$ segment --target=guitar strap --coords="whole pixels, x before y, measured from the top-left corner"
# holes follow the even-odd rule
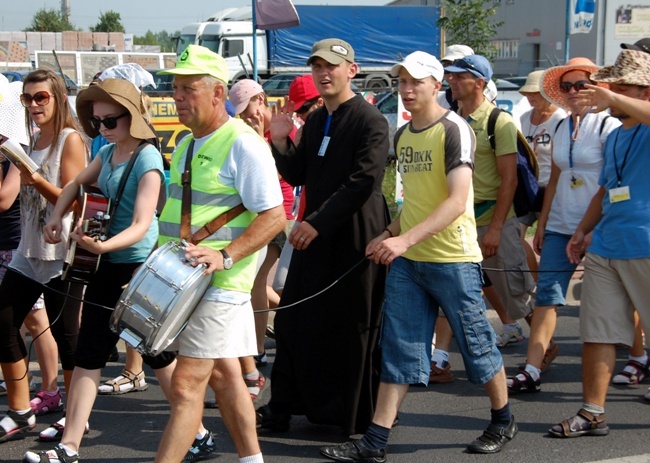
[[[193,155],[194,143],[193,138],[187,149],[184,171],[182,175],[181,181],[183,188],[181,212],[180,239],[188,241],[195,245],[214,233],[220,228],[238,216],[246,210],[242,203],[230,209],[206,224],[195,233],[191,235],[191,163]]]
[[[146,146],[150,143],[146,140],[142,140],[135,150],[129,161],[125,170],[121,178],[118,188],[115,199],[111,203],[109,212],[109,216],[112,218],[114,213],[117,209],[129,176],[131,172],[135,162],[139,154],[145,146]]]

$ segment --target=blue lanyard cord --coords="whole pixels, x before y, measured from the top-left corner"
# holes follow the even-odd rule
[[[332,118],[332,114],[328,114],[325,127],[324,134],[325,137],[328,136]]]
[[[626,164],[629,153],[641,125],[642,124],[638,124],[626,149],[622,162],[621,166],[619,171],[618,163],[616,157],[616,149],[619,135],[622,129],[617,130],[616,133],[612,150],[613,151],[614,165],[616,173],[617,179],[617,186],[620,187],[621,186],[622,176],[623,170]]]

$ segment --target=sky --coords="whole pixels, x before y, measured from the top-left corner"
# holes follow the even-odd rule
[[[251,0],[112,0],[108,1],[86,0],[70,0],[70,20],[73,25],[86,31],[98,23],[101,13],[112,10],[119,13],[126,32],[142,37],[150,29],[153,33],[165,30],[170,33],[180,30],[186,24],[205,20],[214,13],[225,8],[251,5]],[[0,0],[0,31],[18,31],[30,26],[35,13],[43,8],[61,10],[61,0]],[[385,5],[389,0],[294,0],[294,4],[317,5],[321,4],[338,5]]]

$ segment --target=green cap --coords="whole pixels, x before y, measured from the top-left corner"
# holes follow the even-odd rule
[[[315,43],[312,48],[311,55],[308,60],[306,65],[310,65],[314,58],[319,57],[336,66],[344,61],[354,63],[354,50],[350,44],[340,39],[331,38],[329,39],[325,39]]]
[[[228,84],[229,79],[229,75],[226,62],[223,57],[207,48],[202,46],[190,44],[178,58],[175,68],[160,71],[156,74],[163,75],[210,75]]]

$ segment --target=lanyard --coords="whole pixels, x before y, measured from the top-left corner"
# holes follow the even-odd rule
[[[569,166],[572,171],[574,165],[573,160],[573,150],[574,144],[577,138],[578,138],[578,134],[574,134],[574,126],[573,117],[569,116],[569,128],[570,128],[569,132],[570,136],[569,159]],[[581,123],[582,125],[582,120],[579,120],[578,125],[577,131],[579,132]]]
[[[613,150],[614,165],[616,173],[617,179],[617,186],[620,187],[621,186],[622,176],[623,170],[626,164],[629,153],[632,146],[634,142],[636,136],[642,124],[638,124],[626,149],[621,166],[619,172],[618,163],[616,157],[616,149],[617,145],[618,137],[622,129],[617,130],[615,137],[612,152]]]
[[[332,118],[332,114],[328,114],[326,121],[324,133],[324,136],[327,137],[329,132],[330,127]]]

